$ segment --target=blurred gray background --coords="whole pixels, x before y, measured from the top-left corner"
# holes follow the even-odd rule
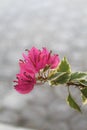
[[[66,104],[65,99],[67,95],[67,90],[65,86],[54,87],[52,88],[46,85],[40,86],[35,86],[35,88],[30,94],[26,95],[22,95],[17,93],[13,88],[13,82],[12,82],[15,78],[16,72],[17,74],[19,70],[18,61],[22,57],[22,53],[26,50],[24,49],[29,49],[33,46],[38,47],[40,50],[42,47],[46,47],[50,50],[53,50],[54,53],[58,53],[61,57],[66,56],[71,64],[73,71],[87,71],[87,59],[86,61],[87,55],[87,0],[0,0],[0,122],[7,123],[12,125],[30,128],[34,128],[38,130],[87,130],[87,106],[82,106],[83,114],[78,113],[72,109]],[[79,91],[75,88],[71,88],[73,94],[76,98],[79,103],[80,103]]]

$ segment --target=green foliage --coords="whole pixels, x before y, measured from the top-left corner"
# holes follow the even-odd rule
[[[81,112],[81,110],[79,106],[75,101],[71,95],[70,92],[67,98],[67,102],[70,107],[80,112]]]
[[[49,73],[48,80],[50,85],[52,86],[56,86],[61,84],[64,85],[62,84],[68,85],[68,88],[71,84],[73,87],[73,85],[79,88],[81,92],[82,100],[83,104],[86,104],[87,102],[87,72],[73,72],[72,74],[71,70],[70,65],[65,57],[64,57],[56,69],[50,71],[52,72]],[[67,98],[67,102],[71,108],[72,108],[80,112],[81,112],[80,106],[78,105],[71,95],[69,91],[68,90],[69,94]],[[46,70],[49,68],[45,68]]]
[[[86,99],[87,97],[87,88],[84,88],[80,90],[82,94]]]
[[[70,65],[67,60],[65,56],[60,63],[60,64],[57,69],[57,72],[69,72],[70,74],[71,70]]]
[[[70,77],[70,74],[65,72],[60,73],[62,74],[57,73],[56,72],[56,77],[54,78],[52,78],[54,79],[50,81],[51,86],[52,85],[55,85],[64,84],[68,82]],[[57,75],[58,74],[58,77]]]
[[[87,87],[87,80],[85,78],[84,80],[80,80],[80,84],[84,86],[85,87]]]
[[[87,104],[87,88],[82,88],[84,89],[80,89],[82,98],[82,101],[84,105]]]
[[[54,71],[50,73],[48,79],[51,80],[55,79],[55,78],[60,76],[64,73],[58,72],[54,72]]]
[[[70,78],[70,73],[71,71],[70,66],[66,58],[64,57],[62,61],[61,61],[59,66],[58,66],[56,70],[50,73],[48,78],[51,85],[55,85],[64,84],[68,82]]]
[[[87,75],[86,73],[82,72],[75,72],[71,74],[71,78],[70,79],[71,81],[76,80],[84,79]]]
[[[81,93],[82,99],[82,101],[83,105],[87,104],[87,98],[82,94]]]

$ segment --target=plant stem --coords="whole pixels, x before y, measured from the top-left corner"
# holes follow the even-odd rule
[[[80,88],[84,88],[85,86],[79,83],[72,82],[68,82],[67,85],[68,86],[75,86]]]

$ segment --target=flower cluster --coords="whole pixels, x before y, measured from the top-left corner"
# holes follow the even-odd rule
[[[33,89],[35,84],[36,84],[38,80],[40,81],[44,81],[42,80],[46,81],[47,79],[47,73],[44,73],[46,69],[46,71],[53,69],[57,67],[60,61],[59,58],[60,57],[56,54],[54,54],[53,56],[52,51],[49,51],[45,48],[44,48],[41,50],[38,49],[34,47],[32,48],[30,49],[32,50],[28,50],[28,54],[26,55],[27,54],[23,54],[23,60],[19,60],[20,71],[19,74],[16,75],[17,79],[18,80],[13,81],[16,82],[16,85],[14,86],[16,90],[20,93],[24,94],[28,93]]]
[[[44,48],[41,50],[38,49],[34,47],[30,49],[32,50],[27,50],[28,52],[28,54],[23,54],[23,60],[19,60],[20,71],[16,76],[17,80],[13,81],[16,83],[15,88],[19,93],[24,94],[28,93],[33,89],[35,84],[41,84],[48,81],[49,85],[54,86],[63,85],[67,86],[68,90],[67,102],[69,105],[71,107],[81,112],[80,106],[78,104],[74,99],[73,96],[72,96],[69,88],[71,87],[69,86],[74,86],[80,90],[78,91],[80,91],[83,104],[87,104],[87,72],[73,72],[71,71],[71,67],[68,61],[65,56],[60,62],[59,56],[56,54],[52,54],[52,51],[49,51],[45,48]]]

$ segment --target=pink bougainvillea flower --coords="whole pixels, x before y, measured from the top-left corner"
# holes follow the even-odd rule
[[[35,72],[34,68],[31,64],[27,63],[26,64],[23,60],[19,60],[20,73],[20,74],[24,74],[25,72],[29,73],[32,77],[34,76],[34,72]]]
[[[52,51],[49,52],[46,48],[43,48],[42,53],[43,56],[45,61],[45,66],[48,65],[49,65],[51,69],[52,69],[56,68],[60,61],[59,56],[56,54],[52,55]]]
[[[20,72],[20,73],[16,75],[17,79],[18,80],[14,81],[14,82],[18,83],[14,86],[15,88],[19,93],[24,94],[28,93],[33,89],[36,82],[35,75],[31,69],[30,70],[28,64],[26,64],[21,60],[20,62],[19,60]]]
[[[24,78],[24,75],[19,75],[21,74],[17,75],[18,81],[14,81],[18,83],[19,84],[15,85],[15,88],[19,93],[24,94],[29,93],[34,87],[35,82],[35,78],[33,78],[29,75],[26,75]]]
[[[60,61],[58,55],[54,54],[53,56],[51,50],[50,52],[45,48],[41,49],[43,50],[38,50],[38,49],[34,47],[30,50],[28,50],[28,55],[23,54],[24,60],[19,60],[20,71],[18,75],[17,73],[17,80],[13,82],[16,82],[16,85],[14,86],[16,90],[20,93],[24,94],[28,93],[33,89],[35,84],[36,84],[36,73],[40,72],[40,70],[45,68],[48,65],[50,69],[53,69],[57,67]]]
[[[28,51],[28,55],[23,54],[23,55],[25,62],[31,66],[32,69],[33,67],[33,71],[36,73],[39,72],[40,69],[42,69],[47,65],[49,65],[51,69],[55,69],[53,68],[57,67],[58,63],[59,65],[60,59],[59,61],[59,56],[55,54],[53,56],[50,50],[50,52],[45,48],[41,49],[43,50],[38,50],[37,48],[33,47],[32,49]]]

